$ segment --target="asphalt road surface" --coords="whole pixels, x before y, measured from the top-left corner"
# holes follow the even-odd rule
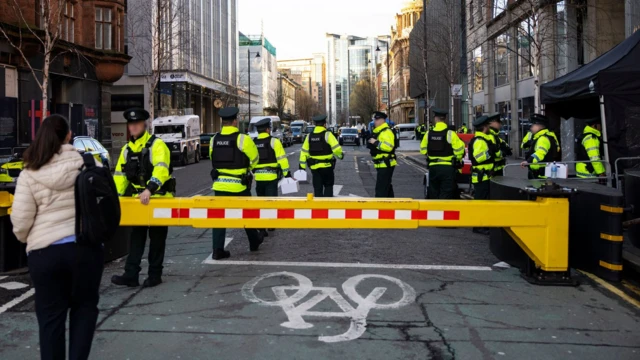
[[[640,311],[580,274],[574,274],[582,283],[578,288],[533,286],[521,279],[516,269],[496,267],[497,259],[489,252],[489,238],[471,233],[470,229],[368,230],[278,230],[270,234],[258,253],[250,253],[245,231],[233,229],[227,231],[227,249],[231,251],[230,262],[211,261],[211,232],[204,229],[172,228],[169,236],[163,285],[150,289],[112,287],[108,278],[123,271],[123,259],[106,265],[101,291],[100,316],[91,359],[516,359],[640,359]],[[27,276],[0,278],[0,327],[0,359],[30,359],[38,357],[38,332]],[[336,195],[348,197],[370,197],[374,194],[375,172],[365,148],[345,147],[345,157],[336,167]],[[179,196],[210,195],[209,160],[175,170]],[[422,168],[401,158],[393,180],[396,197],[422,198]],[[300,145],[287,148],[292,169],[297,169]],[[28,286],[5,291],[1,285],[16,280]],[[310,185],[303,184],[298,197],[312,191]],[[141,280],[147,275],[145,261]]]

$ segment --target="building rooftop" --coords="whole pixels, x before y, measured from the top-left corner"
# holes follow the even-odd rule
[[[276,56],[276,47],[271,44],[264,36],[260,35],[246,35],[239,31],[239,46],[263,46],[271,55]]]

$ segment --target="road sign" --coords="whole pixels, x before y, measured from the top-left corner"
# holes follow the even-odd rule
[[[451,89],[452,93],[452,96],[456,97],[461,96],[462,92],[462,85],[460,84],[453,84]]]

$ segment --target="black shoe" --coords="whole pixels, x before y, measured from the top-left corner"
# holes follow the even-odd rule
[[[264,237],[259,231],[259,240],[256,242],[252,244],[250,244],[250,251],[253,252],[258,251],[259,247],[264,241]]]
[[[120,286],[135,287],[139,286],[139,280],[136,278],[127,277],[125,276],[113,275],[111,279],[112,284]]]
[[[267,229],[268,231],[273,232],[277,229]]]
[[[230,257],[230,252],[223,249],[214,249],[212,256],[212,259],[215,260],[220,260],[225,259]]]
[[[269,235],[270,234],[266,231],[268,230],[262,229],[258,231],[260,232],[260,234],[264,237],[268,237]]]
[[[473,228],[473,233],[475,233],[483,235],[490,235],[490,230],[487,228]]]
[[[145,279],[142,286],[145,288],[154,287],[162,283],[162,281],[161,277],[150,277],[146,279]]]

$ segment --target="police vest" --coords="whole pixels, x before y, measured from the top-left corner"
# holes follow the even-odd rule
[[[231,170],[248,169],[250,165],[248,157],[237,147],[237,142],[240,132],[227,135],[223,135],[219,134],[215,135],[211,142],[213,156],[211,160],[213,169],[220,170],[220,169]]]
[[[370,154],[373,158],[374,157],[380,154],[389,154],[389,158],[393,158],[393,159],[397,158],[395,153],[399,143],[397,140],[394,142],[394,146],[393,149],[390,153],[379,150],[377,147],[373,146],[370,149]],[[394,132],[391,129],[387,128],[382,131],[376,134],[374,133],[372,137],[376,140],[378,140],[379,136],[385,131],[390,131]]]
[[[331,147],[327,142],[325,138],[326,131],[318,133],[313,133],[308,136],[309,146],[309,154],[312,156],[326,156],[334,154]]]
[[[269,137],[262,139],[257,139],[254,141],[259,153],[259,164],[272,164],[277,163],[277,158],[274,150],[271,146],[271,142],[272,138],[270,135]]]
[[[557,148],[558,144],[555,140],[555,138],[547,134],[541,136],[547,137],[550,143],[550,148],[547,153],[545,157],[538,162],[549,163],[560,159],[557,159],[558,153]],[[529,159],[535,152],[536,142],[541,138],[538,138],[535,143],[533,143],[530,149],[526,154],[526,158]]]
[[[434,157],[450,157],[454,155],[453,148],[451,144],[447,140],[447,135],[450,130],[446,129],[445,130],[439,131],[430,130],[428,134],[427,154],[429,158]]]
[[[469,143],[468,147],[470,154],[469,158],[470,158],[473,167],[477,167],[477,166],[495,163],[497,148],[496,144],[480,136],[476,136]],[[483,141],[487,144],[489,155],[487,159],[479,163],[473,155],[471,155],[473,152],[475,142],[479,140]]]
[[[594,167],[593,167],[592,163],[588,162],[591,158],[588,155],[587,151],[583,144],[584,139],[588,136],[594,137],[599,140],[599,153],[603,155],[604,149],[604,145],[601,138],[592,133],[583,133],[575,139],[576,143],[574,147],[575,152],[576,156],[576,161],[581,161],[585,162],[586,168],[589,173],[594,173],[595,171]]]
[[[130,146],[127,153],[126,163],[124,167],[124,171],[128,181],[135,186],[145,187],[148,181],[151,179],[154,167],[151,162],[150,151],[156,138],[153,134],[140,152],[133,152]]]

